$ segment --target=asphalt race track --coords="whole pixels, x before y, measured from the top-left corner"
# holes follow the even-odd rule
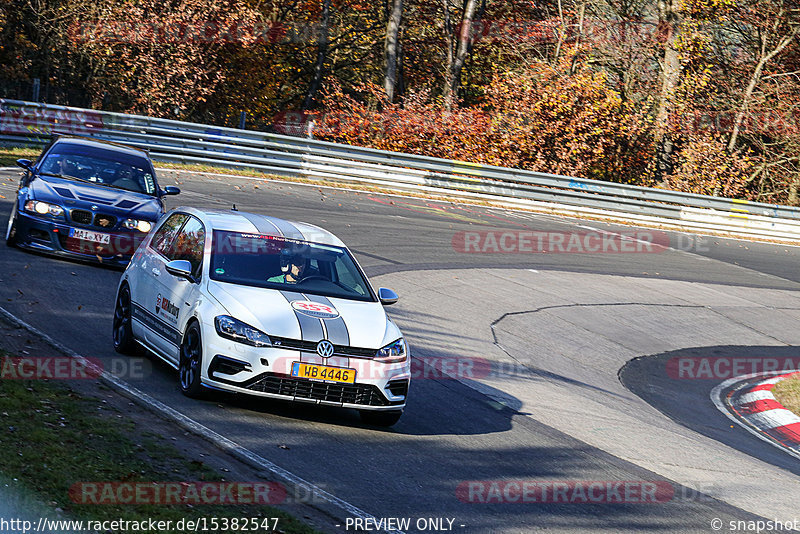
[[[638,229],[604,223],[295,184],[163,172],[161,187],[175,183],[185,191],[170,204],[259,212],[317,224],[337,234],[353,251],[375,285],[394,288],[402,298],[388,310],[402,328],[425,372],[412,382],[409,406],[401,421],[388,431],[362,426],[355,412],[220,395],[209,401],[193,401],[179,394],[174,371],[152,358],[142,376],[124,377],[134,386],[254,452],[378,518],[411,518],[411,533],[418,518],[449,518],[458,532],[711,532],[715,518],[728,530],[729,520],[798,519],[797,460],[735,426],[711,404],[709,390],[730,376],[691,376],[691,365],[706,358],[794,357],[800,341],[800,271],[798,263],[800,248],[639,229],[634,241],[618,239]],[[119,271],[41,256],[4,247],[0,253],[0,306],[84,356],[116,360],[110,339],[112,311]],[[570,489],[566,499],[551,492],[533,502],[513,502],[523,482],[543,482],[576,488],[595,482],[660,489],[654,503],[631,494],[610,502],[585,502]],[[10,211],[18,173],[0,171],[0,207],[4,218]],[[617,243],[604,252],[565,246],[572,235],[601,240],[602,235]],[[547,252],[531,252],[520,243],[521,236],[544,236]],[[689,375],[676,374],[673,362],[687,357]]]

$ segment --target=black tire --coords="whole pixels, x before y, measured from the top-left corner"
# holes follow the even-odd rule
[[[403,413],[403,410],[381,411],[362,410],[360,412],[360,416],[363,422],[370,425],[375,426],[389,427],[392,426],[398,422]]]
[[[188,397],[195,398],[199,398],[203,397],[205,391],[201,384],[202,354],[202,342],[200,329],[197,323],[193,322],[188,328],[184,336],[180,351],[179,372],[179,385],[182,393]]]
[[[12,209],[7,228],[6,235],[6,245],[10,247],[15,247],[17,243],[16,233],[17,231],[16,224],[16,220],[17,210],[15,205]]]
[[[130,292],[128,285],[123,285],[118,294],[116,301],[113,322],[113,329],[112,333],[114,346],[115,351],[122,354],[130,355],[134,354],[136,347],[136,343],[133,336],[131,321],[132,312]]]

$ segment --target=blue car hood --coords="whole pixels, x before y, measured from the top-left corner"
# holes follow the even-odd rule
[[[48,176],[38,176],[29,183],[30,198],[60,205],[68,209],[79,208],[91,210],[91,206],[96,206],[99,211],[119,217],[123,216],[143,220],[155,221],[165,212],[158,198],[150,195],[96,185],[90,183]]]

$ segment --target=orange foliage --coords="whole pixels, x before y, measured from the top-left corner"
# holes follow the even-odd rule
[[[725,139],[719,135],[699,135],[690,137],[681,150],[675,170],[672,175],[665,178],[669,188],[685,192],[734,198],[749,198],[747,191],[747,180],[755,169],[754,161],[746,155],[727,153]]]
[[[424,155],[583,177],[630,181],[638,180],[646,165],[650,149],[640,132],[650,126],[642,112],[637,112],[621,101],[618,93],[608,87],[604,74],[584,70],[572,77],[564,76],[544,64],[535,64],[525,72],[498,74],[488,88],[485,107],[458,108],[450,112],[425,91],[410,95],[400,104],[387,102],[378,87],[363,87],[371,102],[367,104],[345,94],[335,82],[330,85],[325,113],[319,117],[315,136],[324,139],[381,149],[415,153]]]

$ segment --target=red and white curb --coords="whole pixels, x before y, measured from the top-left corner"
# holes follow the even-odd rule
[[[773,396],[772,391],[777,383],[791,376],[800,374],[800,372],[783,373],[753,383],[754,377],[775,375],[772,373],[759,373],[743,376],[728,380],[717,386],[711,391],[711,399],[726,416],[758,437],[800,459],[800,417],[782,406]]]

